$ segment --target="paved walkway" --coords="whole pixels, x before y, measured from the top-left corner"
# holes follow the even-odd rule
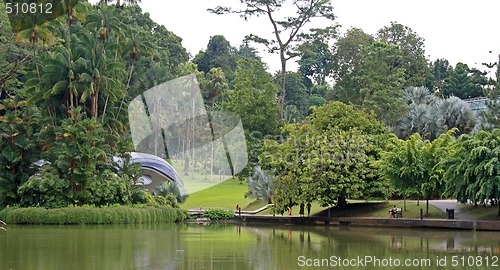
[[[459,203],[455,200],[430,200],[429,203],[442,211],[446,214],[446,209],[454,209],[454,218],[458,220],[477,220],[479,219],[475,217],[462,211],[459,207]]]

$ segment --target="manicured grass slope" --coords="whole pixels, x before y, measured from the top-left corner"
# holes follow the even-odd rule
[[[498,214],[498,206],[485,206],[487,207],[482,206],[464,205],[459,205],[460,209],[465,212],[478,218],[478,219],[487,220],[500,220],[500,216]]]
[[[190,194],[186,201],[180,207],[184,209],[197,209],[201,207],[205,209],[208,208],[218,208],[235,209],[237,204],[243,208],[255,200],[251,198],[245,198],[244,194],[249,190],[247,185],[244,181],[241,185],[238,179],[229,179],[209,188],[203,189],[194,193]]]

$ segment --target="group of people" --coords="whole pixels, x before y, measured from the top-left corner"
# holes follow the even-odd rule
[[[311,208],[311,204],[309,201],[306,205],[303,203],[302,202],[299,206],[299,215],[302,217],[306,216],[305,215],[305,208],[307,211],[307,216],[310,216]],[[288,215],[292,216],[292,208],[293,207],[289,206],[287,208]],[[281,214],[283,214],[282,212]]]
[[[304,217],[304,207],[305,207],[304,203],[301,203],[299,206],[299,215],[302,217]],[[310,214],[311,208],[311,204],[309,201],[306,206],[307,208],[307,216],[311,215]]]

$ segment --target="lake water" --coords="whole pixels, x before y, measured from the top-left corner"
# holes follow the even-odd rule
[[[65,269],[233,269],[239,270],[250,269],[424,269],[498,269],[500,253],[500,232],[481,232],[438,230],[423,230],[356,227],[254,226],[175,224],[158,224],[154,225],[87,226],[8,226],[8,232],[0,232],[0,269],[46,269],[50,270]]]

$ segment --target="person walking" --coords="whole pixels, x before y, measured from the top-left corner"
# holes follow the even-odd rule
[[[304,217],[304,203],[301,203],[300,206],[299,211],[299,215],[302,217]]]
[[[310,216],[311,207],[311,203],[309,201],[307,204],[307,215]]]

